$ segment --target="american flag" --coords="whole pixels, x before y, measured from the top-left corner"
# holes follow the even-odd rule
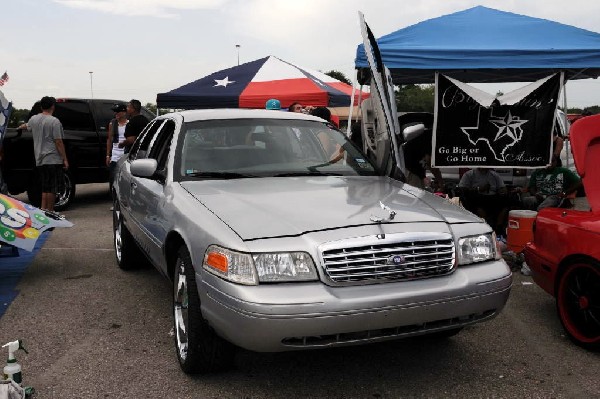
[[[9,77],[6,71],[0,77],[0,86],[3,86],[7,81],[8,83]]]

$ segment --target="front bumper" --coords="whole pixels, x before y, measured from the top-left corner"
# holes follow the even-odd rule
[[[458,267],[451,275],[420,280],[346,287],[331,287],[319,282],[249,286],[236,285],[208,274],[196,275],[202,306],[202,314],[219,335],[238,346],[254,351],[271,352],[358,344],[406,337],[460,327],[492,318],[498,314],[507,301],[512,283],[512,275],[506,263],[500,260]]]

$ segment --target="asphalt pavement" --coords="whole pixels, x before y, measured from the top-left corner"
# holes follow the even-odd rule
[[[111,206],[106,184],[81,185],[72,207],[64,213],[75,227],[54,230],[17,285],[18,295],[0,319],[0,344],[21,338],[30,354],[18,353],[18,360],[23,367],[24,384],[36,388],[36,398],[272,398],[547,398],[600,398],[600,354],[587,352],[572,344],[565,336],[556,314],[554,300],[532,282],[531,277],[516,273],[510,298],[503,312],[495,319],[466,329],[453,338],[444,340],[414,339],[357,347],[270,354],[239,351],[233,369],[219,374],[188,376],[181,371],[177,362],[172,335],[171,290],[169,282],[151,268],[128,272],[117,269],[112,246]]]

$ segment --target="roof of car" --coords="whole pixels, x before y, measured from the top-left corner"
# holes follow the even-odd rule
[[[191,122],[199,120],[226,119],[240,119],[253,118],[276,119],[305,120],[322,121],[322,119],[314,116],[301,113],[275,110],[253,109],[203,109],[201,110],[188,110],[176,112],[174,113],[181,115],[186,122]],[[161,116],[166,116],[167,114]]]

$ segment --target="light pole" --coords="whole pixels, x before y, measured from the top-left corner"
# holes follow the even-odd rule
[[[241,46],[242,45],[236,44],[235,46],[237,50],[237,63],[238,67],[240,65],[239,50]]]
[[[93,71],[91,71],[89,72],[90,76],[90,85],[91,95],[91,99],[93,99]]]

